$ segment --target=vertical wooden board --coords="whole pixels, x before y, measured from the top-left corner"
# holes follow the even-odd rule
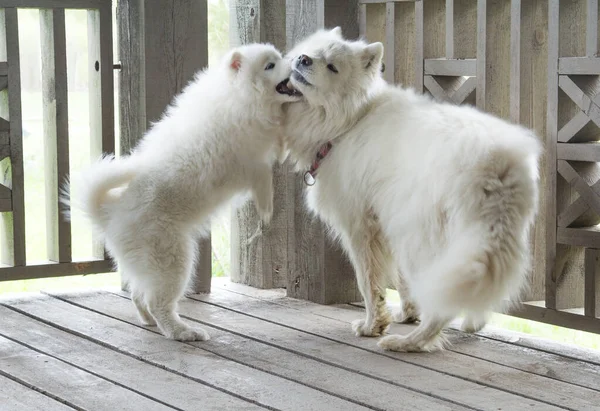
[[[289,191],[287,175],[290,169],[288,164],[274,166],[273,176],[274,192],[274,210],[272,220],[268,228],[257,232],[259,221],[254,202],[250,202],[232,213],[231,236],[231,277],[233,281],[261,288],[286,287],[287,281],[287,271],[290,251],[287,243],[289,222],[288,214],[293,201],[293,194]],[[231,38],[232,44],[244,44],[254,42],[269,42],[282,49],[286,46],[285,2],[280,0],[269,0],[264,2],[250,1],[237,1],[233,3],[231,9],[235,16],[230,19],[236,25],[230,33],[230,37],[237,34],[238,38]],[[255,233],[259,233],[257,237],[252,238]]]
[[[486,63],[485,88],[485,110],[504,118],[509,118],[510,104],[510,82],[509,78],[510,74],[510,17],[511,5],[510,0],[487,0],[486,35],[486,48],[485,59]]]
[[[453,49],[454,58],[461,59],[473,59],[477,57],[477,2],[472,0],[454,0],[454,31],[454,51]]]
[[[367,28],[367,8],[366,4],[360,4],[359,11],[359,36],[362,38],[366,38]]]
[[[396,3],[395,8],[395,64],[395,82],[410,87],[416,87],[417,85],[415,80],[416,74],[415,66],[418,55],[416,51],[416,24],[415,5],[412,3]],[[386,70],[390,69],[386,66]]]
[[[598,0],[587,0],[586,9],[586,56],[596,56],[598,51]]]
[[[396,37],[395,28],[395,18],[396,14],[395,9],[395,3],[391,2],[386,3],[385,41],[384,46],[385,49],[384,58],[386,68],[384,74],[384,78],[392,85],[395,81],[396,63],[395,52],[395,41]]]
[[[135,146],[146,130],[145,90],[145,52],[142,20],[143,16],[143,7],[142,0],[121,0],[117,4],[118,45],[121,62],[121,69],[119,73],[119,87],[120,135],[120,151],[121,155],[129,153]]]
[[[286,1],[286,40],[287,50],[290,50],[293,46],[318,29],[325,27],[325,20],[324,10],[325,0],[302,0]]]
[[[521,17],[522,7],[521,0],[511,0],[510,33],[510,117],[511,121],[518,123],[520,115],[520,92],[521,86],[520,82],[521,60],[520,52],[521,48]]]
[[[18,266],[24,266],[26,261],[25,236],[25,216],[22,133],[19,42],[18,38],[18,20],[16,8],[1,9],[0,22],[0,61],[8,61],[8,86],[7,91],[1,101],[0,116],[10,121],[10,160],[7,158],[2,161],[2,167],[3,185],[12,189],[12,213],[2,213],[2,230],[3,236],[2,247],[0,251],[0,259],[3,264]]]
[[[365,6],[366,8],[366,19],[367,23],[366,32],[366,36],[370,42],[385,42],[385,36],[386,8],[385,4],[369,4]]]
[[[424,21],[424,58],[440,58],[445,55],[446,41],[446,12],[445,0],[428,0],[423,1]]]
[[[415,89],[420,93],[422,93],[424,89],[423,85],[424,79],[424,7],[422,1],[417,1],[415,4],[415,63],[414,67],[415,71]]]
[[[582,248],[570,247],[561,245],[557,247],[556,261],[557,261],[555,277],[556,281],[556,309],[563,309],[584,307],[584,291],[585,282],[582,274],[585,270],[584,265],[584,254]],[[570,1],[560,1],[559,10],[559,24],[558,53],[559,57],[586,56],[586,18],[587,0],[572,0]],[[562,178],[556,178],[556,212],[559,213],[579,197],[577,191],[573,188]],[[565,93],[558,92],[556,123],[559,128],[580,111]],[[589,170],[589,164],[585,166]]]
[[[337,0],[324,0],[324,26],[328,28],[332,28],[337,26],[341,27],[344,37],[350,39],[355,39],[359,37],[359,1]]]
[[[477,79],[476,100],[476,104],[479,109],[484,110],[486,109],[486,87],[487,83],[486,79],[487,63],[486,65],[487,39],[487,0],[477,0],[477,56],[476,69]]]
[[[584,311],[585,316],[595,317],[599,316],[600,312],[600,287],[599,289],[600,281],[600,277],[598,274],[598,270],[600,263],[600,258],[599,250],[596,249],[586,248],[584,256],[584,266],[585,270],[584,274],[585,280]]]
[[[548,0],[530,0],[522,3],[521,18],[521,36],[520,97],[520,123],[534,130],[537,136],[544,142],[546,133],[546,120],[548,88]],[[546,270],[546,248],[548,244],[546,235],[547,229],[546,222],[548,217],[546,208],[547,202],[546,194],[549,182],[549,173],[546,155],[543,155],[540,167],[540,203],[535,225],[532,235],[533,267],[528,294],[524,297],[528,300],[544,300],[545,296]]]
[[[454,13],[455,15],[454,6],[454,0],[446,0],[445,19],[445,57],[449,59],[454,58],[454,31],[455,27],[454,22]]]
[[[69,174],[68,102],[67,83],[66,50],[65,15],[65,9],[42,9],[40,13],[40,22],[42,61],[42,72],[44,132],[46,215],[47,249],[47,257],[49,261],[60,262],[71,262],[71,225],[61,214],[59,199],[60,188]]]

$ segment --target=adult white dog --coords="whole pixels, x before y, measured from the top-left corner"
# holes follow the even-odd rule
[[[466,313],[464,329],[477,330],[484,325],[489,311],[500,306],[504,299],[517,297],[525,283],[530,264],[529,233],[538,205],[538,163],[541,147],[532,132],[470,107],[439,103],[408,90],[384,84],[380,74],[383,44],[345,41],[338,27],[331,31],[321,31],[309,37],[288,54],[294,67],[289,88],[302,92],[304,99],[287,107],[286,132],[290,153],[309,185],[306,197],[308,206],[333,229],[352,261],[366,306],[366,319],[354,321],[353,328],[357,335],[376,336],[383,334],[390,322],[384,299],[385,286],[391,278],[402,297],[403,309],[395,318],[399,321],[414,321],[420,313],[421,324],[407,336],[391,335],[380,340],[379,345],[386,349],[401,351],[427,351],[443,347],[442,329],[457,315]]]
[[[81,176],[78,196],[72,201],[90,217],[96,231],[104,236],[107,248],[118,264],[131,291],[131,296],[142,322],[149,325],[157,324],[166,337],[182,341],[205,340],[210,337],[203,329],[190,327],[181,320],[176,312],[177,302],[186,290],[194,264],[197,237],[220,206],[237,194],[250,191],[261,219],[266,223],[270,221],[273,205],[272,167],[281,145],[282,103],[296,99],[284,86],[290,74],[290,66],[273,46],[256,44],[238,48],[229,53],[220,65],[198,74],[168,108],[160,121],[153,125],[131,155],[117,159],[106,158],[93,165]]]

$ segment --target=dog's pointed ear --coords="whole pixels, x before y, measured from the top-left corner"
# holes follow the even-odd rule
[[[344,37],[342,35],[342,30],[340,26],[337,26],[331,30],[331,34],[332,33],[338,37],[340,38]]]
[[[236,50],[231,53],[231,55],[229,61],[229,67],[230,67],[232,71],[239,72],[239,71],[242,66],[242,56],[240,52]]]
[[[363,49],[363,53],[362,58],[363,67],[367,68],[374,67],[379,67],[383,56],[384,48],[382,42],[376,42],[368,45]]]

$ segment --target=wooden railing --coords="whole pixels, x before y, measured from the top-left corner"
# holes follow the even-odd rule
[[[88,9],[88,50],[90,133],[91,154],[99,157],[102,152],[113,153],[115,148],[113,86],[112,11],[110,1],[88,0],[1,0],[0,5],[0,104],[0,151],[2,158],[1,164],[0,206],[2,226],[0,281],[105,272],[111,271],[113,265],[106,259],[103,244],[95,244],[91,260],[73,262],[71,248],[71,224],[62,217],[59,201],[60,186],[69,174],[68,106],[65,21],[65,8]],[[33,265],[28,263],[26,255],[24,184],[19,45],[17,8],[39,8],[41,36],[42,62],[42,84],[45,160],[47,262]]]
[[[596,92],[600,87],[600,59],[596,57],[598,52],[598,0],[563,1],[477,0],[434,0],[400,1],[360,0],[360,33],[371,41],[382,41],[385,45],[386,80],[401,83],[438,98],[458,104],[472,104],[484,110],[534,129],[545,143],[546,157],[543,162],[541,208],[533,235],[535,262],[527,302],[510,314],[530,319],[600,333],[600,278],[598,274],[600,239],[600,143],[600,98]]]

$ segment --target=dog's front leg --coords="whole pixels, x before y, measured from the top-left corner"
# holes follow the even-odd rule
[[[366,318],[354,321],[352,327],[357,336],[368,336],[375,337],[384,334],[391,322],[391,317],[385,303],[386,281],[393,266],[393,259],[382,233],[377,220],[368,216],[357,229],[351,231],[355,234],[344,236],[343,241],[349,254],[355,270],[359,288],[363,297],[366,311]]]
[[[256,171],[255,175],[252,182],[252,193],[257,211],[263,225],[267,225],[270,223],[273,213],[273,178],[272,169],[266,167]]]

